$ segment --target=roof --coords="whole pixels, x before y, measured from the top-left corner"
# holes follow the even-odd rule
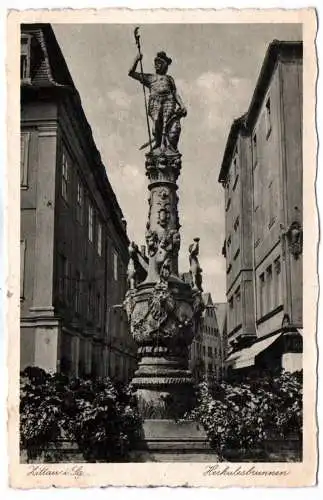
[[[274,40],[268,47],[261,69],[251,102],[247,113],[246,126],[249,130],[251,130],[257,117],[270,82],[273,73],[279,60],[289,60],[302,59],[303,55],[303,41],[284,41]]]
[[[240,117],[234,120],[231,126],[223,158],[220,172],[218,182],[222,183],[225,182],[227,174],[232,158],[237,139],[240,132],[244,127],[246,118],[246,113]]]
[[[76,112],[79,121],[84,132],[84,135],[89,146],[88,150],[91,157],[92,170],[98,186],[109,209],[114,216],[112,219],[120,235],[125,239],[127,246],[129,242],[125,229],[123,221],[123,214],[114,192],[107,176],[106,169],[101,159],[101,155],[96,146],[90,124],[88,122],[83,109],[79,93],[75,86],[64,57],[56,38],[53,30],[50,24],[37,23],[35,24],[21,24],[21,33],[32,34],[32,48],[37,52],[37,64],[34,69],[30,83],[21,83],[21,94],[45,89],[62,92],[69,97]]]
[[[32,87],[61,87],[75,89],[73,81],[60,48],[50,24],[21,24],[21,32],[32,36],[31,40],[32,50],[36,51],[36,55],[32,70],[31,83]],[[21,85],[30,87],[30,83],[22,81]]]
[[[212,306],[214,305],[212,300],[211,293],[207,292],[203,292],[205,293],[202,293],[202,299],[205,306]]]
[[[229,133],[218,179],[218,183],[224,183],[227,176],[228,170],[231,162],[234,149],[239,133],[244,132],[250,133],[256,120],[273,73],[279,60],[303,59],[303,45],[302,41],[284,41],[274,40],[268,47],[261,69],[255,89],[247,112],[239,118],[234,120]]]

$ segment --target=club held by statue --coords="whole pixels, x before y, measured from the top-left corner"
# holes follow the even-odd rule
[[[152,141],[149,122],[148,113],[148,109],[146,95],[145,86],[143,82],[143,72],[142,55],[140,43],[139,27],[136,27],[134,31],[134,35],[136,43],[138,49],[138,53],[140,57],[140,69],[142,77],[142,83],[144,96],[145,108],[147,124],[149,141],[147,145],[150,145],[150,149],[152,153]]]

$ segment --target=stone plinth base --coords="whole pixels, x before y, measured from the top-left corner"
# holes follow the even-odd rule
[[[142,439],[131,455],[131,461],[138,462],[216,462],[219,460],[217,455],[211,449],[205,432],[201,426],[195,422],[177,422],[173,420],[164,419],[156,420],[144,420],[143,427]]]

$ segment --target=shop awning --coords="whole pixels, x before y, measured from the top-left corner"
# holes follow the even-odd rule
[[[270,347],[281,334],[281,332],[268,338],[259,341],[255,343],[251,346],[235,353],[233,353],[228,357],[226,361],[231,368],[235,369],[239,369],[249,367],[254,365],[255,363],[256,356]]]

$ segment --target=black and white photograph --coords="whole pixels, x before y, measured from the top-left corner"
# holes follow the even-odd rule
[[[171,22],[128,15],[124,21],[69,20],[49,15],[19,21],[20,79],[18,98],[20,131],[20,186],[15,185],[19,214],[14,233],[20,246],[20,279],[18,351],[14,352],[18,399],[17,456],[30,481],[45,479],[50,468],[70,466],[76,475],[88,466],[110,464],[200,464],[201,476],[215,483],[223,470],[228,480],[254,480],[258,470],[299,467],[305,483],[315,476],[315,377],[309,371],[315,359],[316,299],[316,213],[313,183],[315,178],[314,115],[306,126],[304,115],[314,108],[305,97],[314,95],[316,66],[305,61],[314,57],[314,40],[316,23],[314,11],[288,17],[288,11],[273,21],[258,17],[240,20],[235,13],[223,20],[184,21],[175,16]],[[305,84],[306,73],[304,67],[313,70],[313,78]],[[303,304],[311,297],[310,309]]]

